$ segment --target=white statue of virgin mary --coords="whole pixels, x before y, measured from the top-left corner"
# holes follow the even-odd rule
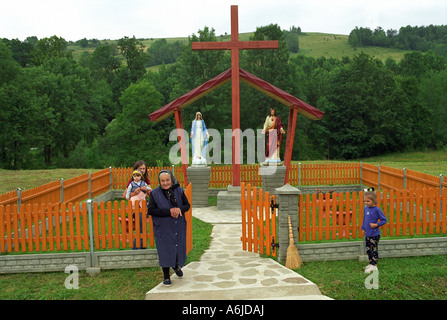
[[[192,121],[191,133],[190,138],[191,136],[191,144],[193,160],[192,161],[192,165],[206,165],[206,151],[209,139],[209,135],[204,121],[200,112],[197,112],[196,115],[195,120]]]

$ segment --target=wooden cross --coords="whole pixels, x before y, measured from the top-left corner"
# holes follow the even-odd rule
[[[231,41],[221,42],[192,42],[192,50],[231,50],[232,72],[232,128],[233,132],[232,147],[233,181],[233,186],[240,186],[240,164],[241,160],[240,153],[240,102],[239,79],[239,50],[252,49],[278,49],[278,41],[239,41],[238,20],[238,6],[232,4],[231,9]]]

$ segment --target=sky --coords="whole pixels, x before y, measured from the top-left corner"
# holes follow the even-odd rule
[[[392,29],[399,30],[400,26],[410,26],[447,25],[447,0],[441,0],[265,0],[89,0],[4,0],[0,10],[0,38],[25,40],[29,36],[37,36],[39,39],[56,35],[68,41],[76,41],[84,38],[101,40],[106,39],[116,40],[126,36],[140,38],[162,38],[187,37],[196,34],[206,26],[214,29],[217,36],[231,32],[230,23],[230,5],[238,5],[239,25],[239,33],[252,32],[258,27],[277,23],[283,30],[287,30],[292,26],[300,27],[303,32],[317,32],[348,35],[356,27],[368,27],[372,30],[379,26],[385,30]]]

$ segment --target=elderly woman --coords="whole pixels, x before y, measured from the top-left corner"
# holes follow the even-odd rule
[[[158,176],[160,186],[152,190],[148,206],[148,214],[152,216],[154,231],[154,235],[159,259],[159,263],[162,268],[164,276],[163,284],[167,287],[171,285],[169,269],[171,266],[177,276],[182,277],[183,273],[181,269],[186,261],[186,222],[184,214],[189,210],[190,205],[184,191],[180,186],[177,180],[169,170],[161,170]]]

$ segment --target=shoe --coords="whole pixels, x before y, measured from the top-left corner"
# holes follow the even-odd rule
[[[182,277],[183,276],[183,272],[179,266],[176,266],[174,269],[175,274],[179,277]]]
[[[373,270],[372,269],[374,266],[370,264],[367,266],[366,265],[364,272],[367,273],[371,273]]]
[[[165,279],[163,281],[163,285],[168,287],[171,286],[171,282],[170,278]]]

